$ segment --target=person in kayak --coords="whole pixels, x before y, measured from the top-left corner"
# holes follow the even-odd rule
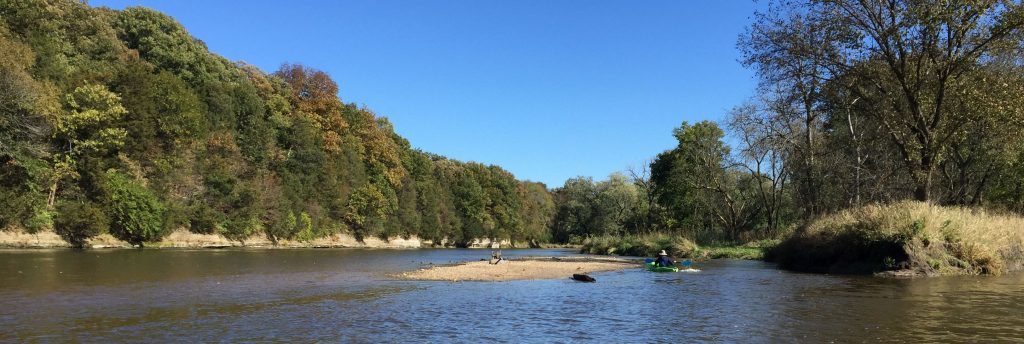
[[[659,254],[658,253],[658,257],[655,261],[656,266],[661,267],[669,267],[674,266],[675,262],[670,258],[668,256],[665,250],[661,250]]]

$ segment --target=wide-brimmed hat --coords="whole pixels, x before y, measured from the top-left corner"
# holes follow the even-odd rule
[[[667,254],[665,250],[661,250],[659,254],[659,256],[667,256]]]

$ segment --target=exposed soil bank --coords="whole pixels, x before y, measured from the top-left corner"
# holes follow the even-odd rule
[[[1007,272],[1024,270],[1024,217],[994,214],[981,210],[938,206],[917,202],[903,202],[889,205],[870,205],[825,216],[797,230],[778,245],[767,252],[766,259],[778,263],[781,268],[806,272],[875,274],[880,276],[899,277],[975,274],[988,274],[997,275]]]
[[[462,263],[455,265],[436,266],[399,274],[400,278],[415,280],[462,281],[500,281],[569,278],[574,274],[584,274],[602,271],[610,271],[641,267],[637,262],[629,260],[612,258],[564,257],[556,258],[522,258],[514,260],[505,260],[497,264],[491,264],[487,261],[475,261]]]
[[[164,237],[160,242],[146,243],[144,248],[216,248],[239,247],[294,248],[322,247],[329,248],[420,248],[424,243],[416,237],[406,238],[399,237],[383,240],[375,237],[365,238],[361,241],[357,240],[354,236],[346,234],[337,234],[305,242],[289,240],[279,240],[276,244],[263,235],[256,235],[242,241],[230,240],[219,234],[198,234],[189,232],[185,230],[178,230]],[[32,234],[16,230],[0,231],[0,248],[68,248],[73,247],[52,231],[42,231]],[[132,248],[133,246],[126,242],[117,239],[108,234],[102,234],[86,241],[85,248]]]
[[[242,240],[231,240],[219,234],[204,234],[192,233],[182,228],[169,234],[158,242],[145,243],[144,248],[221,248],[236,247],[259,248],[390,248],[403,249],[427,247],[454,247],[455,243],[447,241],[434,242],[413,236],[408,238],[396,237],[385,240],[375,237],[367,237],[360,241],[350,234],[337,234],[309,241],[279,240],[275,243],[261,233]],[[73,246],[51,230],[44,230],[31,234],[17,228],[10,228],[6,230],[0,230],[0,249],[7,248],[29,249],[34,248],[69,248]],[[106,233],[87,240],[83,248],[134,248],[131,244],[117,239]],[[500,248],[515,248],[530,247],[529,243],[521,242],[515,243],[505,240],[492,242],[488,239],[475,239],[465,247],[470,248],[490,248],[494,242],[500,243]]]

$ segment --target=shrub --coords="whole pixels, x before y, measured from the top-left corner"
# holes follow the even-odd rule
[[[305,212],[302,212],[299,217],[296,229],[297,234],[297,238],[299,241],[308,242],[316,239],[316,235],[313,230],[312,220],[309,214]]]
[[[225,216],[221,213],[204,204],[194,204],[191,211],[192,215],[189,221],[189,228],[190,232],[201,234],[211,234],[216,232],[223,228],[225,220]]]
[[[106,173],[109,196],[111,221],[111,234],[119,239],[141,247],[143,242],[159,240],[163,235],[163,219],[164,207],[150,190],[134,180],[116,171],[110,171]]]
[[[248,238],[252,235],[264,229],[259,219],[254,217],[237,216],[227,222],[223,227],[219,229],[219,233],[228,239],[242,241]]]
[[[79,248],[83,247],[87,239],[97,236],[109,227],[110,221],[108,217],[101,207],[93,203],[86,201],[67,201],[59,204],[57,214],[54,220],[54,231],[66,241],[73,246]]]
[[[54,214],[53,211],[43,206],[39,206],[31,210],[31,215],[24,223],[25,228],[28,233],[36,233],[44,229],[51,228],[53,227],[53,218]]]
[[[266,227],[267,237],[275,241],[282,239],[289,239],[295,236],[297,232],[297,219],[293,211],[288,211],[286,216],[284,216],[273,223],[269,226]]]

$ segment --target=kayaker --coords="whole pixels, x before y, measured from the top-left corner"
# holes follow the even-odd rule
[[[668,256],[665,250],[661,250],[659,254],[658,253],[658,258],[655,260],[655,264],[660,267],[669,267],[674,266],[675,262],[670,258]]]

